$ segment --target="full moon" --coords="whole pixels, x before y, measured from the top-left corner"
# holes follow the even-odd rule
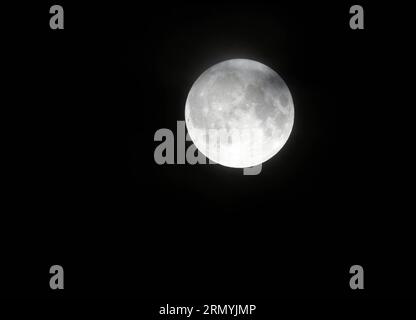
[[[216,64],[205,71],[194,83],[188,95],[185,108],[185,120],[189,135],[197,148],[208,158],[215,162],[228,167],[241,168],[256,166],[268,160],[278,153],[288,139],[294,123],[294,105],[289,89],[283,80],[275,71],[263,64],[252,60],[242,59],[232,59]]]

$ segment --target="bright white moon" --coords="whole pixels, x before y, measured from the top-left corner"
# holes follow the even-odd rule
[[[287,86],[281,77],[274,71],[265,65],[255,61],[244,59],[233,59],[216,64],[204,72],[194,83],[188,95],[185,110],[185,120],[189,134],[196,147],[207,157],[215,162],[225,166],[239,168],[254,166],[263,163],[272,157],[281,149],[288,139],[294,123],[294,107],[292,97]]]

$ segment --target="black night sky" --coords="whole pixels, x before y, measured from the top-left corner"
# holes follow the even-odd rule
[[[411,260],[412,227],[408,205],[411,190],[404,184],[410,179],[408,149],[410,135],[404,108],[410,104],[403,95],[391,93],[405,91],[403,80],[405,51],[399,50],[399,43],[410,38],[394,29],[394,20],[386,24],[386,16],[400,20],[382,5],[365,4],[365,30],[349,29],[349,7],[356,3],[266,1],[150,2],[77,4],[65,1],[65,30],[49,30],[49,4],[31,6],[22,14],[30,16],[30,26],[14,30],[10,37],[17,51],[9,60],[14,75],[8,84],[13,97],[3,119],[10,128],[6,136],[7,181],[5,214],[6,259],[2,262],[5,292],[14,296],[115,297],[133,297],[174,301],[178,299],[271,299],[291,297],[313,298],[318,297],[360,298],[406,296],[413,292],[414,270]],[[260,61],[279,73],[291,90],[295,108],[295,123],[289,141],[275,157],[263,164],[262,172],[256,176],[244,176],[242,170],[213,165],[157,165],[154,160],[154,133],[161,128],[168,128],[176,134],[176,122],[184,119],[185,100],[192,84],[203,71],[214,64],[231,58],[245,58]],[[48,268],[54,264],[63,264],[66,286],[63,293],[50,292]],[[355,264],[364,266],[366,290],[357,293],[349,288],[349,267]],[[15,272],[25,274],[24,279],[13,280]]]

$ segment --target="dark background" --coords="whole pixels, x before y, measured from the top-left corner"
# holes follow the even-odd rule
[[[408,88],[405,44],[410,41],[404,7],[361,2],[365,11],[365,30],[351,30],[349,8],[356,3],[235,1],[150,3],[77,4],[65,1],[65,30],[49,30],[49,7],[56,3],[34,4],[3,12],[16,20],[7,27],[6,69],[10,71],[5,89],[4,129],[4,183],[2,289],[5,296],[46,297],[136,297],[171,302],[178,301],[232,299],[248,301],[291,297],[332,298],[408,297],[414,295],[413,230],[411,207],[410,137]],[[242,170],[213,165],[157,165],[152,156],[158,143],[152,139],[159,128],[169,128],[176,134],[176,122],[184,119],[185,100],[194,81],[206,68],[230,58],[245,58],[260,61],[278,72],[290,88],[295,106],[295,123],[289,141],[277,155],[265,163],[259,176],[244,176]],[[49,266],[60,263],[65,269],[65,291],[56,292],[49,289]],[[360,292],[349,289],[349,267],[355,264],[363,265],[365,272],[365,290]]]

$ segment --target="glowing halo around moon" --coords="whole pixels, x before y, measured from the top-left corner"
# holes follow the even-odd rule
[[[205,71],[194,83],[188,95],[185,108],[185,120],[190,137],[200,152],[213,161],[225,166],[237,168],[244,168],[258,165],[273,157],[283,146],[287,142],[294,123],[294,105],[289,89],[281,77],[269,67],[256,61],[244,59],[232,59],[216,64]]]

